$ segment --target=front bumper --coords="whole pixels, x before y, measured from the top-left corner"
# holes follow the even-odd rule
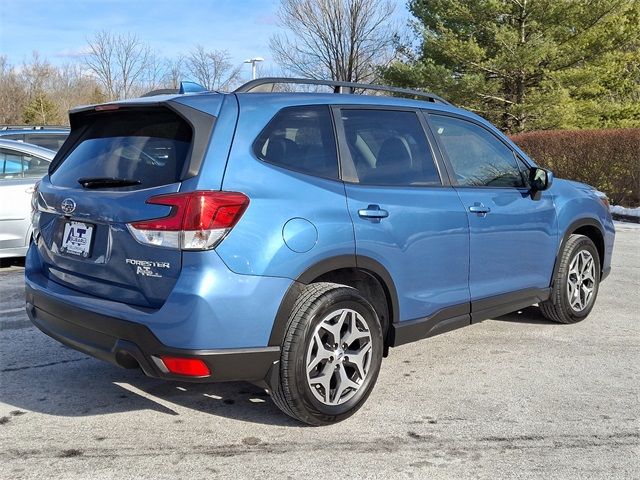
[[[179,349],[166,346],[144,325],[115,318],[69,305],[38,290],[27,283],[26,290],[26,307],[29,318],[44,333],[70,347],[97,358],[125,368],[133,368],[140,367],[146,375],[163,379],[200,382],[233,381],[237,380],[259,382],[268,377],[272,366],[278,362],[280,355],[280,347],[237,348],[206,350]],[[156,358],[162,355],[196,358],[204,360],[212,374],[206,377],[191,377],[176,375],[163,371],[162,364]]]

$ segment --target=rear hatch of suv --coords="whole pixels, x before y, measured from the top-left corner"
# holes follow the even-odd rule
[[[182,268],[182,253],[180,248],[170,248],[153,238],[136,238],[136,230],[131,228],[136,222],[170,217],[175,208],[171,204],[154,202],[154,197],[175,193],[181,189],[181,182],[194,175],[200,164],[213,129],[215,117],[207,114],[208,126],[199,119],[198,127],[205,127],[196,142],[193,124],[168,103],[150,105],[104,105],[71,114],[72,133],[52,164],[49,173],[40,184],[34,199],[38,212],[34,217],[34,232],[43,266],[43,274],[54,282],[103,298],[149,308],[157,308],[162,305],[173,288]]]

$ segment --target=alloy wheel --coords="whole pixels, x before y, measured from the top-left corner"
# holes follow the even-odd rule
[[[306,366],[307,381],[315,398],[324,404],[333,406],[344,404],[356,394],[363,384],[367,376],[371,362],[372,339],[370,329],[364,317],[353,309],[343,308],[326,315],[316,328],[307,347]]]
[[[594,294],[596,283],[595,277],[596,269],[594,258],[588,250],[580,250],[571,261],[567,278],[567,293],[570,306],[576,312],[580,312],[589,306]]]

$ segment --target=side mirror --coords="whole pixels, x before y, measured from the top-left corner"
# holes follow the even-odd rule
[[[529,179],[532,191],[541,191],[546,190],[552,185],[553,179],[553,173],[549,170],[537,167],[533,167],[530,171],[530,177]]]

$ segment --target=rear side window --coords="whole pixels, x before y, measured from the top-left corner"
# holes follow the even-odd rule
[[[330,112],[328,106],[300,106],[282,109],[268,124],[255,141],[253,147],[255,155],[262,160],[275,165],[307,174],[327,178],[338,179],[338,164],[334,132]]]
[[[6,134],[8,135],[4,135],[0,136],[0,138],[10,140],[19,141],[23,142],[24,140],[24,135],[22,134]]]
[[[22,154],[2,149],[0,149],[0,174],[2,178],[22,178],[23,162],[23,158]]]
[[[74,146],[50,176],[53,185],[69,187],[78,187],[80,179],[116,178],[141,182],[133,188],[140,189],[169,184],[179,181],[190,148],[192,137],[192,130],[188,123],[177,114],[167,109],[149,109],[98,113],[90,115],[80,135]]]
[[[68,136],[65,134],[27,134],[25,141],[28,143],[34,144],[54,151],[58,151]]]
[[[434,129],[436,136],[441,143],[450,161],[459,186],[515,187],[524,187],[524,182],[513,152],[502,142],[487,130],[473,123],[461,119],[433,114],[428,117]]]
[[[398,111],[371,109],[343,109],[341,113],[347,145],[358,177],[358,183],[369,185],[412,186],[432,186],[442,184],[428,143],[424,131],[416,113],[409,111]]]
[[[0,179],[29,178],[40,178],[46,174],[49,165],[49,161],[35,156],[8,150],[0,149]]]

